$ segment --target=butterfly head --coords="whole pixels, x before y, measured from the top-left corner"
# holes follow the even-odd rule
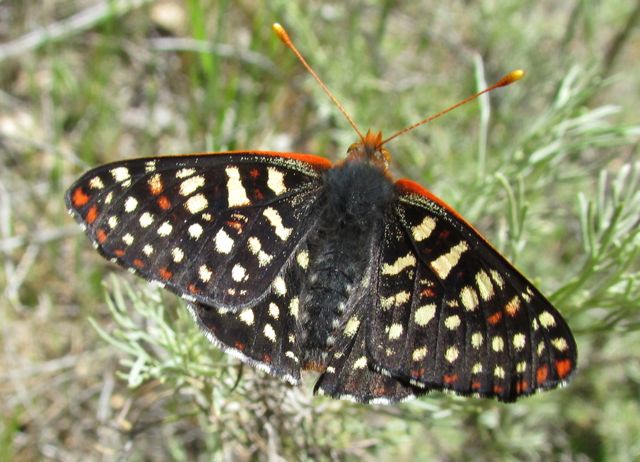
[[[370,129],[360,142],[355,143],[350,146],[347,151],[348,156],[348,160],[364,160],[373,164],[384,171],[386,171],[389,165],[391,157],[389,152],[383,147],[382,132],[372,133]]]

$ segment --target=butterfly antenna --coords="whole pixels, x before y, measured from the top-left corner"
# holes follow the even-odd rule
[[[468,97],[448,108],[434,115],[428,117],[414,124],[399,131],[382,141],[381,145],[383,145],[399,136],[404,134],[416,128],[442,116],[447,113],[475,99],[483,94],[487,93],[497,88],[509,85],[521,79],[526,73],[522,70],[518,69],[511,72],[502,77],[499,81],[487,88],[473,95]]]
[[[273,30],[280,39],[296,56],[306,69],[313,77],[317,82],[325,93],[337,107],[347,120],[356,132],[362,141],[364,141],[364,136],[343,106],[332,93],[316,73],[307,62],[305,59],[295,46],[284,28],[278,23],[274,23],[272,26]]]

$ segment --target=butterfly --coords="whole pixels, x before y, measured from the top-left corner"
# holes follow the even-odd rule
[[[335,164],[322,157],[306,154],[265,151],[241,151],[144,158],[117,162],[94,168],[83,175],[67,190],[66,205],[102,256],[183,297],[205,336],[217,347],[262,371],[297,386],[303,369],[319,372],[314,392],[357,402],[385,404],[406,400],[436,390],[449,390],[457,394],[491,397],[505,402],[565,383],[576,368],[577,347],[567,323],[547,299],[448,204],[409,179],[394,180],[389,171],[390,155],[385,146],[382,134],[369,131],[350,147],[344,160]],[[275,28],[285,44],[289,36]]]

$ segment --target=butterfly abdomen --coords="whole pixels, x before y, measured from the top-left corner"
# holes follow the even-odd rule
[[[363,160],[352,160],[339,165],[327,171],[325,178],[324,198],[318,226],[309,237],[308,244],[310,264],[302,294],[302,350],[306,353],[308,361],[314,364],[323,363],[323,354],[337,342],[350,315],[348,309],[354,305],[352,298],[358,296],[358,291],[370,262],[372,243],[381,238],[384,218],[394,197],[394,186],[380,169]]]

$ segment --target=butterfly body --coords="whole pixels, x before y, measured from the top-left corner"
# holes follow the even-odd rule
[[[97,168],[83,175],[67,192],[67,205],[102,255],[147,279],[155,281],[183,297],[204,333],[216,346],[250,364],[292,384],[298,384],[303,368],[321,372],[315,392],[361,402],[388,403],[406,399],[435,390],[451,390],[459,394],[493,397],[506,402],[564,383],[576,367],[576,345],[567,324],[549,302],[451,207],[409,179],[393,181],[387,170],[390,155],[382,146],[382,135],[368,133],[361,142],[350,146],[346,160],[334,165],[322,158],[304,154],[256,151],[161,157],[118,162]]]
[[[313,364],[316,369],[320,369],[339,334],[352,314],[355,299],[362,296],[364,278],[371,263],[372,251],[381,239],[385,218],[389,212],[395,193],[393,183],[382,169],[368,159],[354,157],[326,171],[323,176],[323,195],[318,205],[319,221],[308,237],[309,269],[301,285],[301,299],[303,308],[300,320],[301,340],[304,359],[303,363]]]

